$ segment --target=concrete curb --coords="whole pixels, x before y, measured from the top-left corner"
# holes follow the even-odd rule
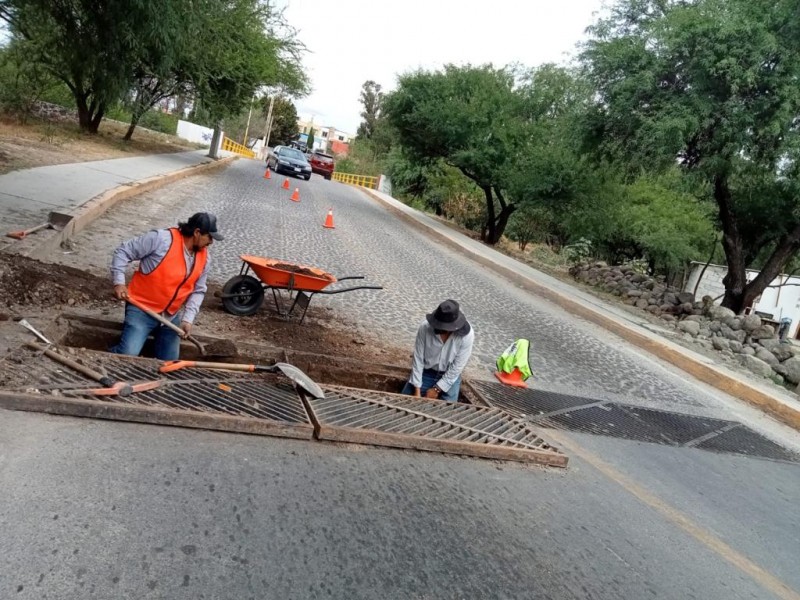
[[[72,212],[72,219],[62,231],[50,231],[37,233],[28,245],[24,239],[8,247],[3,251],[45,261],[53,253],[60,251],[62,243],[66,242],[88,226],[105,212],[121,201],[158,188],[190,176],[224,167],[232,163],[239,156],[232,156],[213,161],[190,166],[167,174],[154,176],[110,189],[84,203]]]
[[[478,254],[393,205],[369,189],[359,187],[359,189],[404,221],[422,230],[440,242],[499,274],[525,289],[552,302],[565,310],[597,325],[679,368],[705,383],[762,410],[795,429],[800,431],[800,405],[796,408],[756,387],[714,367],[700,362],[667,344],[647,336],[616,320],[573,299],[532,280],[525,276]]]

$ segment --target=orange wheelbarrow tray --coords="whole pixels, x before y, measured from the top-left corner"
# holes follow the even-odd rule
[[[338,278],[322,269],[275,259],[245,255],[241,255],[242,265],[239,275],[232,278],[224,285],[221,297],[225,310],[233,315],[246,316],[254,314],[260,307],[264,300],[265,290],[271,290],[276,309],[280,316],[288,318],[298,306],[302,313],[299,324],[303,322],[309,303],[315,294],[324,294],[329,295],[364,289],[381,290],[381,286],[364,285],[333,289],[325,289],[332,284],[349,280],[362,280],[365,276],[350,276]],[[281,289],[288,291],[291,304],[288,310],[284,309],[280,296]]]

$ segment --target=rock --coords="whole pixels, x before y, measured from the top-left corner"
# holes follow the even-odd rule
[[[757,350],[755,356],[771,365],[779,364],[780,362],[775,355],[765,348],[760,348],[762,349]]]
[[[741,351],[740,349],[740,354],[745,355],[754,356],[756,351],[752,348],[748,346],[742,346]]]
[[[770,339],[774,338],[775,334],[774,328],[770,325],[766,324],[762,324],[762,325],[751,332],[750,335],[754,340],[766,339]]]
[[[656,284],[654,280],[650,279],[651,280],[648,280],[643,283],[643,287],[647,289],[648,290],[653,290]]]
[[[743,329],[749,332],[753,331],[761,326],[761,320],[759,316],[754,314],[751,314],[744,317],[741,324]]]
[[[733,340],[728,341],[728,345],[731,351],[735,353],[742,353],[744,346],[739,341]],[[753,355],[755,352],[753,350]]]
[[[680,304],[680,302],[679,302],[676,294],[672,292],[666,292],[663,297],[664,303],[669,304]]]
[[[675,317],[671,314],[666,313],[666,314],[662,312],[661,317],[664,321],[668,322],[672,322],[675,321]],[[663,306],[662,309],[663,311]]]
[[[75,304],[76,302],[74,298],[70,298],[67,300],[67,304],[70,306],[76,305]]]
[[[721,328],[721,324],[718,322],[711,322],[709,326],[710,330],[715,333],[720,332]]]
[[[780,375],[785,378],[788,372],[788,370],[785,366],[780,363],[776,364],[773,364],[772,367],[773,371],[779,375]]]
[[[688,315],[682,320],[687,321],[695,321],[699,322],[703,320],[702,316],[696,315]]]
[[[635,306],[638,308],[642,309],[646,308],[649,304],[649,302],[640,298],[635,302]]]
[[[661,311],[660,307],[658,305],[652,304],[646,308],[647,312],[648,312],[657,316],[660,315]]]
[[[737,331],[741,329],[741,318],[736,316],[732,316],[734,317],[729,317],[723,320],[723,323],[729,327],[734,331]]]
[[[688,302],[680,304],[680,311],[683,313],[688,314],[692,314],[693,312],[693,307],[692,303]]]
[[[774,355],[778,360],[782,362],[791,358],[795,355],[792,350],[792,345],[789,343],[782,343],[777,339],[765,339],[760,342],[763,347]]]
[[[772,375],[773,371],[770,365],[762,360],[754,356],[743,354],[738,356],[740,363],[748,369],[753,372],[764,377],[768,377]]]
[[[645,290],[641,292],[640,297],[643,299],[649,300],[651,298],[652,294],[649,290]]]
[[[794,357],[781,363],[786,370],[784,377],[793,384],[800,384],[800,357]]]
[[[695,341],[696,344],[701,347],[705,349],[712,349],[712,343],[707,339],[701,338],[703,337],[698,337]]]
[[[719,351],[730,350],[729,341],[724,338],[717,336],[711,338],[711,341],[714,348]]]
[[[637,299],[633,297],[631,297],[623,300],[624,303],[628,305],[635,305],[635,304],[637,301]]]
[[[678,303],[682,304],[689,303],[694,303],[695,299],[693,294],[689,292],[679,292],[676,296]]]
[[[736,316],[734,311],[724,307],[718,306],[713,306],[709,311],[709,316],[714,319],[725,322],[726,319]]]
[[[720,328],[719,333],[727,339],[737,341],[744,344],[746,333],[744,330],[734,331],[724,324],[720,324]]]
[[[700,330],[700,326],[698,322],[694,321],[685,321],[685,320],[678,323],[678,329],[693,336],[697,336]]]
[[[626,296],[631,297],[637,298],[642,296],[642,292],[639,290],[634,289],[630,289],[626,292]]]

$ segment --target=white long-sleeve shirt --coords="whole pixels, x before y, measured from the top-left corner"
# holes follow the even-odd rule
[[[136,260],[140,261],[139,270],[144,274],[148,274],[156,268],[167,254],[172,242],[172,232],[167,229],[150,231],[140,236],[122,243],[115,251],[112,257],[111,272],[113,285],[122,285],[126,284],[125,271],[130,263]],[[207,288],[207,277],[210,260],[206,260],[205,268],[198,279],[192,293],[185,303],[182,321],[193,323],[201,305]],[[187,274],[193,268],[195,258],[193,254],[184,251]]]
[[[422,386],[422,373],[424,369],[431,369],[444,373],[435,385],[443,392],[447,392],[462,373],[471,355],[474,339],[474,328],[470,328],[469,332],[463,336],[452,333],[446,342],[442,342],[441,337],[435,332],[426,319],[420,326],[417,333],[413,357],[412,370],[410,381],[411,385],[418,388]]]

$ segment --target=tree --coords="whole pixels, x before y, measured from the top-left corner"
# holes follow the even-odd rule
[[[383,109],[387,119],[397,132],[399,142],[414,159],[423,163],[441,159],[475,182],[482,191],[486,202],[486,222],[482,232],[482,240],[494,245],[500,238],[515,207],[513,203],[507,203],[503,194],[503,174],[517,148],[521,121],[519,117],[517,99],[514,94],[514,78],[508,71],[487,65],[479,67],[447,65],[443,71],[410,73],[400,76],[397,90],[384,98]]]
[[[312,151],[314,143],[315,138],[314,135],[314,130],[313,125],[311,128],[310,126],[306,144],[307,144],[308,151]]]
[[[375,132],[380,113],[383,96],[381,85],[371,80],[367,80],[362,86],[360,97],[360,102],[362,103],[363,109],[360,115],[364,119],[357,129],[357,136],[370,139]]]
[[[123,96],[131,82],[131,75],[140,48],[175,24],[170,15],[162,17],[162,0],[143,0],[134,4],[123,0],[105,0],[100,8],[92,0],[0,0],[0,18],[8,23],[12,36],[25,39],[32,60],[42,65],[68,86],[75,99],[80,128],[90,133],[96,133],[107,107]]]
[[[679,164],[684,173],[698,180],[697,186],[716,207],[727,268],[723,305],[741,313],[783,269],[800,248],[800,206],[798,202],[800,90],[800,7],[797,0],[621,0],[608,18],[597,23],[582,58],[597,92],[597,101],[588,119],[592,142],[607,156],[624,160],[634,174],[642,169],[665,171]],[[748,284],[745,270],[760,253],[765,256],[759,275]]]

